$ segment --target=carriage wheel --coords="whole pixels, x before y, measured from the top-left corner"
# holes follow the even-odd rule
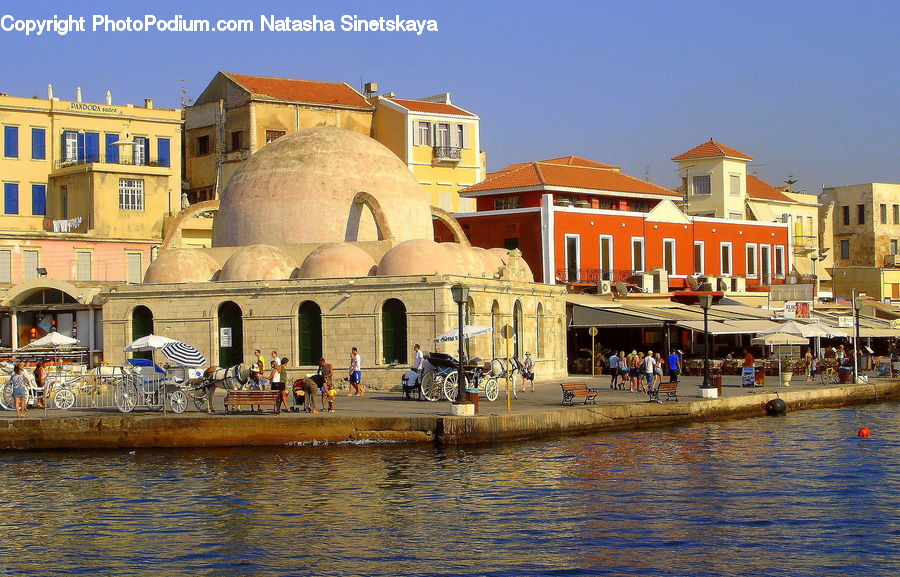
[[[204,389],[196,389],[191,392],[192,401],[195,407],[199,412],[205,412],[209,409],[207,400],[208,402]]]
[[[444,378],[443,389],[444,396],[447,401],[455,402],[458,394],[458,370],[450,373]],[[464,386],[468,387],[468,378],[464,382]]]
[[[75,405],[75,395],[72,390],[64,388],[57,391],[54,396],[54,405],[61,410],[69,410]]]
[[[139,394],[137,386],[131,382],[125,382],[117,387],[115,393],[115,402],[117,407],[122,413],[130,413],[136,406]]]
[[[484,391],[485,397],[488,401],[493,402],[498,398],[499,394],[499,387],[498,383],[496,379],[490,376],[484,383]]]
[[[186,410],[188,402],[187,396],[184,391],[179,389],[172,392],[168,395],[171,409],[175,414],[181,414]]]
[[[421,393],[423,398],[428,401],[438,401],[442,395],[442,390],[443,380],[439,374],[434,370],[430,370],[422,376],[421,385]]]
[[[12,385],[10,380],[2,386],[2,394],[0,394],[0,405],[6,410],[13,410],[15,405],[12,394]]]

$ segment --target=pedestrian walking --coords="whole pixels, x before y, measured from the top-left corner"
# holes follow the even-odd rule
[[[27,409],[27,397],[28,393],[21,363],[17,363],[14,367],[13,373],[10,379],[10,383],[12,390],[12,394],[17,417],[25,417],[25,413]]]
[[[619,357],[614,350],[608,360],[610,376],[610,389],[615,389],[618,387],[619,365]]]
[[[638,383],[640,371],[639,362],[639,357],[636,350],[633,349],[631,353],[627,356],[626,360],[628,371],[630,384],[629,388],[630,392],[637,392],[638,388]]]
[[[525,392],[525,387],[526,381],[531,381],[531,392],[535,392],[535,374],[534,370],[535,364],[530,352],[526,352],[526,358],[523,364],[523,369],[522,373],[523,381],[523,385],[522,392]]]
[[[361,382],[362,378],[361,364],[362,366],[361,356],[357,348],[353,347],[350,354],[349,379],[350,391],[347,396],[364,396],[364,389]]]
[[[331,364],[328,363],[324,357],[319,359],[319,365],[316,375],[321,394],[321,402],[322,410],[326,410],[327,403],[329,413],[334,411],[334,403],[335,391],[333,383],[333,369]]]
[[[681,359],[676,349],[672,349],[668,357],[669,382],[678,382],[680,378],[678,378],[681,373]]]
[[[645,383],[642,388],[642,392],[648,392],[648,390],[653,384],[655,380],[655,359],[652,351],[648,351],[642,362],[643,372],[645,380]]]

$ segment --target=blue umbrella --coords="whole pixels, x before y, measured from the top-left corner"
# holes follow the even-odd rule
[[[200,351],[191,345],[177,341],[173,341],[162,346],[162,353],[171,361],[185,367],[199,367],[206,364],[206,360]]]

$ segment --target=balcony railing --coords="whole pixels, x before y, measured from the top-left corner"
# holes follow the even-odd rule
[[[59,169],[68,167],[95,163],[136,166],[165,167],[170,167],[170,159],[166,158],[159,159],[151,158],[140,159],[136,162],[133,157],[121,157],[114,159],[110,159],[104,155],[93,155],[76,159],[66,160],[58,160],[54,162],[54,168]]]
[[[444,160],[457,161],[461,160],[461,147],[441,146],[435,146],[433,149],[433,158],[440,160]]]
[[[605,270],[603,269],[585,269],[563,268],[556,271],[556,281],[571,284],[578,283],[591,284],[603,281],[616,282],[620,281],[625,282],[634,282],[636,277],[645,271],[640,271],[624,269]]]

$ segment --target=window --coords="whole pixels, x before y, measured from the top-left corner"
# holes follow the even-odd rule
[[[231,134],[231,150],[234,151],[243,150],[243,131],[232,131]]]
[[[147,165],[149,160],[149,139],[145,137],[134,137],[134,145],[133,158],[134,164],[140,166]]]
[[[32,215],[46,215],[46,185],[42,184],[32,184]]]
[[[265,136],[265,140],[266,144],[270,143],[285,135],[287,131],[279,130],[266,130]]]
[[[39,160],[46,160],[46,129],[42,128],[32,128],[32,159]]]
[[[11,266],[12,250],[0,250],[0,283],[6,284],[11,283]]]
[[[382,340],[383,364],[407,364],[407,313],[405,305],[399,299],[388,299],[382,307]]]
[[[18,203],[18,184],[14,183],[4,183],[4,214],[19,214]]]
[[[164,167],[169,167],[171,162],[171,152],[170,150],[171,146],[169,138],[157,138],[157,147],[158,151],[157,153],[159,166]]]
[[[504,246],[505,250],[513,250],[519,248],[519,238],[515,237],[511,237],[513,238],[508,238],[504,239]]]
[[[81,281],[88,281],[92,280],[92,253],[89,251],[76,251],[76,280]]]
[[[74,131],[64,131],[63,136],[63,159],[67,162],[76,162],[79,158],[79,134]]]
[[[635,212],[640,212],[644,213],[649,212],[649,200],[632,200],[630,204],[631,206],[631,210]]]
[[[614,281],[614,268],[613,237],[609,235],[600,236],[600,276],[601,280]]]
[[[141,253],[130,252],[126,254],[127,274],[127,282],[135,284],[142,282],[142,257]]]
[[[703,275],[705,268],[705,258],[704,241],[694,241],[694,275]]]
[[[599,199],[598,208],[604,210],[613,210],[613,203],[612,199]]]
[[[467,148],[466,130],[466,126],[462,124],[458,124],[456,127],[456,131],[457,141],[456,145],[460,148]]]
[[[900,224],[900,205],[894,204],[893,207],[893,224]]]
[[[99,133],[91,132],[86,132],[84,135],[84,160],[87,162],[100,162],[100,137]]]
[[[636,272],[644,272],[644,239],[640,237],[632,237],[632,270]]]
[[[210,153],[210,138],[208,135],[204,135],[197,138],[197,145],[196,152],[198,156],[206,155]]]
[[[107,133],[105,136],[105,146],[106,162],[109,163],[115,164],[119,163],[119,147],[117,144],[120,135],[112,133]]]
[[[850,259],[850,243],[849,239],[841,239],[840,242],[840,259]]]
[[[723,242],[720,246],[720,275],[732,275],[732,244],[729,242]]]
[[[895,238],[890,240],[890,254],[892,255],[896,255],[900,254],[900,252],[898,252],[898,239]]]
[[[416,129],[416,134],[415,145],[432,146],[431,127],[431,123],[426,121],[418,121]]]
[[[850,225],[850,209],[849,205],[844,205],[846,206],[842,206],[842,219],[843,225],[848,226]]]
[[[857,206],[857,224],[861,225],[865,224],[865,204],[861,204]]]
[[[140,211],[144,210],[144,181],[139,179],[119,179],[119,208],[122,210],[136,210]]]
[[[663,239],[663,248],[664,268],[668,275],[676,275],[676,241],[673,239]]]
[[[9,158],[18,158],[18,126],[4,126],[4,157]]]
[[[771,254],[771,245],[764,244],[759,246],[760,266],[760,275],[763,284],[771,284],[772,261]]]
[[[748,244],[746,247],[747,256],[746,257],[746,277],[756,278],[757,274],[757,244]]]
[[[887,204],[881,204],[880,207],[880,223],[883,224],[887,224],[888,215]]]
[[[580,237],[577,235],[567,235],[565,237],[565,251],[566,275],[565,280],[569,282],[576,282],[579,280],[580,264]]]
[[[519,194],[514,196],[507,196],[495,198],[494,205],[495,210],[503,210],[521,208],[522,206],[522,198]]]
[[[785,247],[782,245],[775,245],[775,277],[778,279],[785,279]]]
[[[704,175],[702,176],[693,176],[693,195],[711,195],[710,182],[710,175]]]
[[[435,146],[440,147],[450,147],[450,125],[446,123],[438,123],[437,126],[436,135]]]
[[[23,270],[22,272],[23,280],[30,280],[38,278],[37,268],[40,266],[39,258],[40,252],[37,250],[23,250]]]
[[[731,196],[740,196],[741,190],[740,175],[734,174],[729,176],[729,187]]]

